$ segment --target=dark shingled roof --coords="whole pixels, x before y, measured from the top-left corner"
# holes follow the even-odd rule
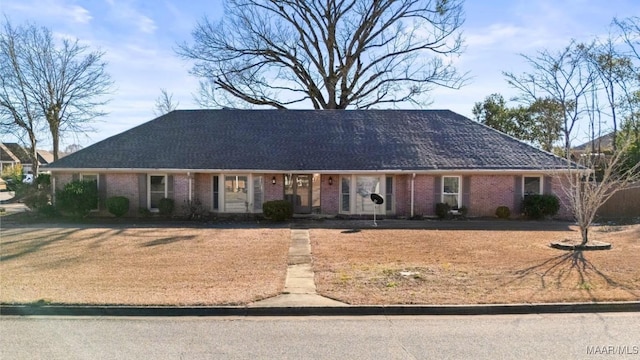
[[[89,168],[110,169],[217,169],[296,171],[330,171],[347,170],[364,171],[385,170],[389,171],[454,170],[537,170],[563,166],[560,159],[483,125],[448,110],[224,110],[177,110],[72,154],[49,165],[49,169]]]

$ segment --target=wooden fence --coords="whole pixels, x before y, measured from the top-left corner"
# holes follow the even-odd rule
[[[628,189],[621,190],[612,196],[598,211],[598,216],[605,219],[614,219],[618,218],[633,219],[633,218],[640,219],[640,187],[636,187]]]

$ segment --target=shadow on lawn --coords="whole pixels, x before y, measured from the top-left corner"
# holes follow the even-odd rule
[[[549,288],[552,282],[556,288],[561,288],[564,282],[571,281],[573,275],[577,276],[577,281],[576,288],[586,291],[593,302],[598,300],[592,292],[592,284],[601,279],[609,286],[621,289],[636,297],[640,295],[637,290],[615,280],[597,268],[595,264],[585,257],[585,252],[580,250],[575,250],[553,257],[538,264],[515,272],[517,278],[503,285],[507,285],[519,280],[523,281],[527,278],[532,277],[536,277],[540,279],[542,289]]]
[[[53,236],[50,234],[46,234],[38,236],[29,236],[29,233],[23,233],[23,236],[26,236],[26,239],[22,240],[11,241],[3,244],[2,249],[3,254],[0,254],[0,262],[10,260],[28,255],[37,252],[43,248],[64,240],[71,235],[81,230],[82,229],[72,229],[74,230],[63,231]],[[6,249],[10,243],[11,249]],[[11,251],[5,255],[5,251]]]
[[[197,237],[196,236],[190,235],[188,236],[181,236],[169,237],[161,238],[144,243],[139,246],[143,247],[150,247],[170,244],[175,242],[192,240]]]

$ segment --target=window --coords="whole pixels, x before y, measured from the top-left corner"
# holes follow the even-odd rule
[[[393,177],[391,176],[387,176],[386,178],[385,191],[385,208],[387,212],[387,213],[392,212],[393,212]]]
[[[80,174],[80,180],[84,182],[94,182],[95,184],[96,192],[98,189],[98,175],[96,174]],[[95,205],[91,210],[92,211],[97,211],[99,210],[97,201]]]
[[[341,177],[341,211],[344,212],[349,212],[350,210],[350,184],[351,178],[349,177]]]
[[[166,175],[150,175],[148,187],[149,191],[148,204],[150,210],[154,211],[158,211],[158,206],[160,199],[169,197],[168,193],[169,191],[168,183]]]
[[[213,186],[212,190],[213,198],[212,205],[213,203],[213,210],[215,211],[219,210],[219,176],[215,175],[217,176],[213,176]]]
[[[442,180],[442,202],[447,204],[453,209],[457,209],[461,206],[460,202],[460,182],[461,178],[458,176],[444,176]]]
[[[253,208],[254,212],[258,212],[262,211],[264,189],[263,178],[262,176],[253,176]]]
[[[542,194],[542,178],[539,176],[535,176],[533,177],[523,177],[523,195],[537,195]]]
[[[381,184],[380,177],[374,176],[356,176],[356,209],[358,214],[373,214],[375,205],[371,199],[371,194],[373,193],[380,194],[380,186]],[[379,212],[381,210],[376,210]]]
[[[248,176],[226,175],[224,183],[224,208],[225,212],[236,213],[244,213],[249,211],[248,192]]]

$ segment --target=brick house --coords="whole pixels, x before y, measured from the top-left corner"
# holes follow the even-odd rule
[[[139,207],[156,211],[159,198],[174,198],[177,211],[185,201],[198,199],[210,212],[224,214],[261,213],[264,201],[280,199],[291,201],[296,214],[365,215],[374,213],[374,205],[369,198],[371,193],[377,193],[386,200],[375,211],[388,217],[435,216],[435,203],[444,202],[455,208],[466,206],[469,216],[493,216],[498,206],[507,206],[517,215],[524,193],[560,193],[556,179],[548,174],[567,165],[559,158],[448,110],[177,110],[76,152],[47,166],[57,189],[73,179],[97,180],[102,205],[107,197],[121,195],[130,199],[130,215],[135,215]],[[567,215],[564,207],[560,215]]]

